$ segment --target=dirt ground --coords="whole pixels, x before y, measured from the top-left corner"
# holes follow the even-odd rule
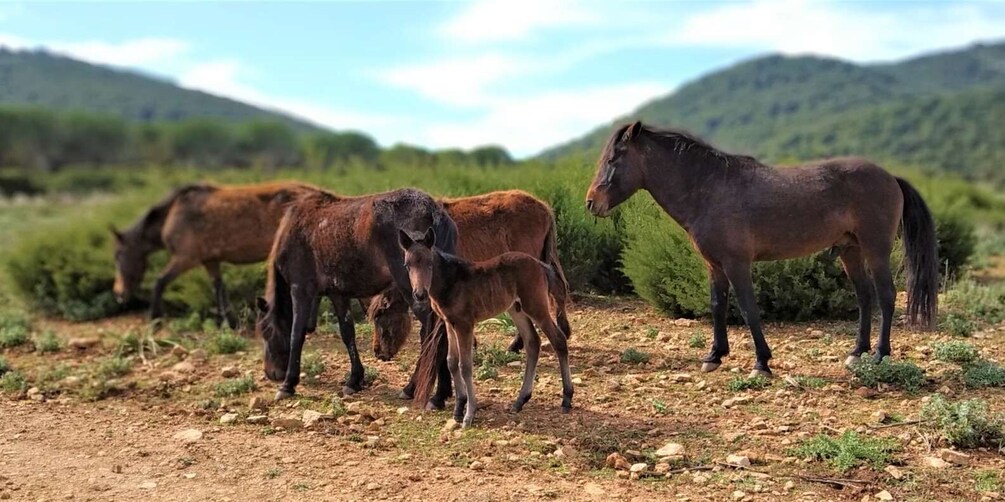
[[[173,336],[166,329],[154,336],[182,343],[188,351],[162,346],[157,354],[131,355],[129,372],[106,383],[102,398],[79,390],[80,379],[116,352],[124,333],[145,331],[147,325],[139,315],[97,323],[36,322],[36,329],[53,329],[63,341],[97,336],[97,345],[41,355],[21,346],[3,354],[12,367],[23,372],[40,391],[0,398],[0,498],[16,500],[512,500],[540,499],[693,500],[864,499],[885,491],[896,500],[987,500],[1003,497],[1001,485],[978,485],[976,480],[988,471],[1005,472],[1005,456],[993,451],[970,451],[970,466],[929,467],[923,459],[941,448],[930,430],[910,423],[933,393],[989,399],[996,411],[1003,411],[1005,390],[968,390],[951,375],[952,365],[933,360],[931,345],[951,338],[944,333],[912,333],[898,323],[893,336],[894,358],[912,360],[925,369],[930,382],[918,393],[882,389],[876,396],[864,396],[841,363],[852,344],[853,321],[767,325],[776,376],[766,389],[731,392],[728,381],[749,371],[754,359],[745,327],[731,326],[732,354],[717,373],[700,374],[698,360],[707,350],[710,327],[706,321],[668,320],[638,300],[584,298],[572,308],[572,363],[576,386],[573,412],[560,414],[560,381],[554,356],[544,353],[533,399],[519,415],[506,411],[521,382],[521,362],[499,365],[496,376],[475,383],[481,404],[474,429],[444,430],[449,412],[418,412],[396,397],[418,352],[414,340],[394,362],[378,362],[371,354],[367,332],[360,328],[365,365],[377,369],[376,381],[361,393],[333,401],[349,366],[337,335],[323,330],[308,340],[308,349],[319,351],[326,367],[319,377],[301,386],[299,399],[272,404],[276,385],[263,379],[258,342],[252,339],[244,352],[203,357],[196,351],[206,336]],[[881,469],[863,467],[840,473],[825,463],[796,457],[791,450],[816,433],[836,435],[846,430],[895,439],[903,449],[894,456],[900,479]],[[970,339],[988,359],[1005,361],[1005,328],[986,329]],[[214,397],[225,371],[253,377],[258,390],[231,397]],[[654,475],[655,451],[670,441],[683,446],[683,457],[672,460],[670,475]],[[639,480],[604,466],[604,459],[613,451],[647,467]],[[489,325],[478,335],[482,346],[505,347],[510,336]],[[630,346],[649,355],[648,362],[622,362],[621,352]],[[753,463],[745,470],[722,465],[731,453],[746,456]],[[300,428],[306,410],[325,414],[308,428]],[[787,377],[819,377],[815,385],[794,386]],[[268,401],[268,412],[248,409],[254,396]],[[875,412],[886,412],[897,424],[877,425]],[[847,486],[822,483],[819,478],[841,478]],[[60,380],[40,385],[48,373],[60,375]]]

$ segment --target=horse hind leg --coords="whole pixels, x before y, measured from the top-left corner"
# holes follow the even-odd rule
[[[361,361],[356,341],[355,327],[349,307],[349,301],[340,297],[332,296],[331,301],[338,320],[340,335],[349,355],[351,368],[350,374],[342,389],[344,395],[351,395],[363,389],[365,374],[365,369]],[[317,301],[312,306],[312,311],[316,313],[317,307]]]
[[[891,343],[890,339],[895,302],[896,292],[891,270],[888,254],[877,256],[873,258],[867,258],[867,262],[874,281],[881,313],[881,326],[875,352],[875,360],[880,361],[891,354]]]
[[[842,247],[839,253],[846,274],[852,282],[857,296],[859,311],[858,333],[855,346],[846,359],[845,365],[850,367],[859,361],[862,354],[866,354],[870,351],[871,345],[870,335],[871,327],[873,282],[866,269],[861,249],[857,246]]]
[[[523,384],[517,398],[511,405],[511,411],[519,413],[531,398],[541,346],[541,340],[529,317],[525,314],[511,310],[510,313],[517,326],[522,344],[526,349],[526,363]]]
[[[771,351],[765,340],[761,325],[759,308],[756,303],[749,262],[726,268],[726,274],[735,291],[742,314],[750,330],[755,348],[756,362],[750,376],[771,376],[769,361],[772,357]]]
[[[220,268],[220,262],[213,261],[204,263],[203,265],[213,282],[215,300],[217,305],[217,327],[222,326],[225,321],[231,329],[236,329],[236,319],[230,314],[229,307],[225,286]]]
[[[569,361],[568,343],[566,335],[558,327],[550,315],[547,299],[540,308],[535,308],[533,312],[527,311],[534,321],[538,323],[551,344],[558,359],[563,386],[562,405],[563,414],[571,411],[574,392]],[[531,364],[528,350],[528,370]]]
[[[723,271],[719,268],[710,266],[709,270],[711,303],[713,322],[713,342],[709,354],[702,361],[701,371],[710,372],[718,369],[721,364],[722,358],[730,353],[727,332],[727,322],[729,287],[729,280]]]

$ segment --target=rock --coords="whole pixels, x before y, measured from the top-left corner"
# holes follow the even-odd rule
[[[451,432],[460,428],[460,424],[450,417],[446,422],[441,429],[441,433],[447,433]]]
[[[203,362],[207,360],[208,356],[205,350],[201,349],[195,349],[188,354],[187,360],[191,360],[195,362]]]
[[[563,445],[555,450],[553,454],[557,458],[568,458],[574,456],[576,452],[571,446],[567,445]]]
[[[584,382],[583,381],[581,377],[575,377],[572,379],[572,383],[576,385],[580,385]]]
[[[889,418],[888,414],[884,410],[880,410],[871,414],[871,418],[874,423],[881,424],[886,422]]]
[[[671,467],[669,463],[663,462],[658,462],[654,467],[654,472],[661,474],[665,474],[669,472]]]
[[[893,500],[893,496],[890,492],[886,490],[882,490],[874,495],[878,500],[886,501],[890,501]]]
[[[155,482],[151,481],[146,481],[137,486],[141,489],[146,490],[150,490],[154,489],[158,486]]]
[[[202,431],[197,429],[188,429],[177,432],[173,436],[174,440],[179,440],[185,443],[193,443],[198,441],[202,439],[203,435]]]
[[[951,467],[951,464],[940,458],[928,456],[923,458],[924,464],[929,467],[939,469],[943,469]]]
[[[162,372],[158,375],[158,379],[164,382],[175,382],[185,379],[182,375],[174,371],[167,370]]]
[[[221,375],[225,378],[233,378],[239,376],[240,372],[235,366],[227,366],[221,369]]]
[[[306,428],[311,428],[324,418],[323,414],[314,410],[304,410],[302,417],[303,426]]]
[[[753,399],[749,396],[739,396],[733,398],[727,399],[722,402],[722,407],[729,408],[741,404],[748,403]]]
[[[33,398],[34,396],[41,395],[42,391],[37,387],[32,387],[27,390],[27,395],[29,398]]]
[[[268,423],[268,415],[251,415],[246,418],[246,422],[250,424],[263,424]]]
[[[70,338],[67,342],[68,346],[80,350],[85,350],[95,346],[100,343],[100,339],[97,337],[76,337]]]
[[[250,399],[249,404],[249,408],[254,411],[267,411],[268,407],[268,402],[263,398],[259,396],[255,396]]]
[[[656,456],[660,457],[664,457],[683,456],[685,453],[685,449],[682,444],[670,442],[666,444],[655,452]]]
[[[746,497],[746,493],[742,491],[738,490],[732,492],[732,498],[735,500],[741,500],[745,498]]]
[[[736,466],[743,467],[751,467],[751,462],[749,456],[743,455],[731,454],[726,457],[726,463]]]
[[[172,366],[172,371],[181,374],[190,374],[195,372],[195,366],[190,362],[186,360],[178,363]]]
[[[272,419],[270,423],[271,427],[280,427],[287,430],[294,430],[299,429],[303,427],[303,422],[299,418],[293,417],[278,417]]]
[[[225,425],[233,424],[238,420],[239,416],[237,413],[226,413],[220,417],[219,422],[220,424]]]
[[[610,454],[606,459],[605,464],[608,468],[611,468],[617,470],[630,470],[631,465],[624,456],[619,453],[615,452]]]
[[[470,469],[475,471],[479,471],[484,470],[485,466],[486,465],[482,462],[477,460],[470,463],[469,467]]]
[[[821,330],[817,329],[818,330],[811,330],[809,334],[810,337],[815,338],[820,338],[824,336],[825,336],[825,332]]]
[[[792,490],[795,488],[795,484],[793,481],[789,480],[784,484],[783,489],[783,490],[787,492]]]
[[[864,399],[871,399],[877,396],[878,392],[871,388],[862,386],[858,388],[855,392],[855,394]]]
[[[629,468],[629,472],[634,473],[642,473],[648,469],[648,465],[645,463],[634,463]]]
[[[404,406],[397,408],[397,413],[398,415],[402,415],[408,412],[410,407]]]
[[[75,388],[79,386],[81,382],[81,378],[76,376],[68,376],[60,381],[60,386],[66,388]]]
[[[171,349],[170,354],[176,357],[183,357],[188,354],[188,350],[184,347],[180,345],[176,345]]]
[[[937,453],[938,457],[945,461],[956,465],[963,466],[969,465],[971,458],[969,454],[949,449],[940,449]]]
[[[692,319],[680,318],[673,321],[674,326],[681,327],[690,327],[698,324],[698,321]]]
[[[884,470],[886,472],[892,477],[896,480],[900,480],[904,478],[904,473],[898,468],[892,465],[888,465]]]
[[[669,380],[674,383],[686,383],[692,381],[692,376],[687,373],[680,373],[678,374],[674,374],[669,377]]]

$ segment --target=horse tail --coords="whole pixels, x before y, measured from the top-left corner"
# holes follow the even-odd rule
[[[551,290],[551,275],[554,275],[556,280],[561,282],[563,289],[563,301],[557,304],[556,309],[557,322],[560,328],[565,334],[567,339],[571,339],[572,335],[571,327],[566,314],[566,308],[568,301],[568,297],[569,285],[560,262],[557,247],[557,235],[555,217],[551,214],[548,231],[546,235],[540,260],[551,267],[549,278],[549,290]]]
[[[437,375],[438,365],[446,359],[448,347],[445,323],[430,311],[426,325],[429,331],[421,341],[420,352],[415,373],[413,403],[420,408],[424,407],[429,398]],[[456,253],[458,231],[455,223],[438,203],[441,212],[434,214],[433,226],[435,234],[434,246],[445,253],[452,254]]]
[[[918,191],[905,180],[897,177],[904,199],[902,227],[907,273],[907,317],[910,324],[929,328],[933,326],[937,314],[939,281],[939,266],[935,225],[931,212]]]
[[[555,268],[547,264],[543,264],[546,273],[548,284],[548,292],[555,302],[556,314],[556,323],[567,339],[571,337],[571,329],[566,312],[566,306],[568,302],[568,285],[559,275]]]

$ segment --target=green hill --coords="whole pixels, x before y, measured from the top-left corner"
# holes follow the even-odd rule
[[[1005,98],[1005,44],[1000,43],[929,55],[891,64],[859,65],[828,58],[770,56],[744,62],[689,83],[674,93],[645,104],[633,112],[578,139],[541,153],[542,158],[552,159],[572,155],[595,156],[615,125],[636,119],[658,126],[682,128],[696,133],[729,151],[756,155],[767,161],[792,160],[831,155],[856,154],[978,175],[1000,173],[1005,147]]]
[[[42,51],[12,51],[0,48],[0,104],[44,108],[56,111],[85,111],[118,116],[131,121],[148,122],[179,121],[195,118],[209,118],[237,122],[247,122],[255,120],[270,120],[282,122],[300,131],[319,130],[317,126],[285,114],[262,109],[247,104],[198,91],[184,89],[168,81],[128,71],[90,64]]]

